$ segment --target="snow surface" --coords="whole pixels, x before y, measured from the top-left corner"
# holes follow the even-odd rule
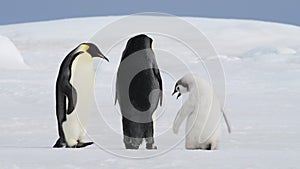
[[[33,69],[19,70],[15,69],[11,70],[4,69],[0,71],[0,104],[1,108],[0,119],[0,169],[39,168],[68,168],[72,169],[101,168],[109,168],[113,169],[124,168],[196,168],[238,168],[242,169],[263,168],[299,168],[300,136],[299,106],[300,94],[300,28],[295,26],[254,21],[195,18],[183,18],[206,34],[218,52],[223,65],[226,77],[226,108],[233,127],[232,135],[227,134],[224,122],[220,150],[214,151],[189,151],[184,149],[184,142],[181,142],[173,148],[168,150],[170,143],[184,135],[181,125],[180,136],[174,135],[171,131],[171,125],[180,106],[175,98],[170,96],[172,91],[175,80],[163,73],[165,104],[166,110],[156,122],[156,143],[159,149],[151,152],[144,149],[136,151],[128,151],[123,149],[120,116],[113,105],[113,93],[111,77],[115,73],[125,42],[120,43],[109,55],[110,63],[101,62],[101,69],[96,72],[96,102],[99,108],[94,110],[88,128],[89,138],[97,142],[103,149],[95,145],[82,149],[51,149],[57,138],[56,118],[54,108],[54,87],[59,65],[68,52],[81,42],[86,41],[101,28],[119,18],[117,17],[95,17],[0,26],[0,35],[10,38],[22,54],[24,61]],[[164,58],[158,52],[157,57],[158,65],[176,73],[178,77],[186,73],[178,65],[180,61],[174,61]],[[196,60],[188,60],[185,51],[177,50],[177,54],[188,61],[194,71],[201,64]],[[153,36],[154,42],[167,42],[162,44],[167,49],[174,47],[167,39]],[[125,158],[119,156],[136,157],[155,156],[151,158],[139,159]],[[198,74],[205,76],[202,71],[197,69]]]

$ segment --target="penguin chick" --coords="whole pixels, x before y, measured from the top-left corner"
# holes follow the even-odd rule
[[[185,132],[186,136],[185,145],[186,149],[195,149],[214,150],[218,149],[219,140],[220,134],[220,125],[221,115],[222,109],[220,103],[213,90],[206,80],[191,74],[187,74],[180,79],[176,82],[174,91],[172,95],[178,92],[177,99],[184,93],[189,93],[189,96],[180,109],[177,114],[173,124],[173,132],[177,134],[180,126],[187,116]]]

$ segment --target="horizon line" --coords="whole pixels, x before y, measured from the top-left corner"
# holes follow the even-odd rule
[[[253,21],[281,24],[294,26],[299,27],[300,27],[300,25],[295,24],[286,22],[282,22],[271,20],[266,20],[255,18],[245,18],[229,17],[219,17],[205,16],[201,16],[181,15],[175,15],[167,13],[151,12],[146,12],[144,13],[124,14],[101,15],[82,16],[64,17],[57,17],[46,19],[34,19],[27,21],[21,21],[9,22],[6,24],[1,24],[0,22],[0,27],[3,26],[15,25],[20,24],[26,24],[42,22],[47,22],[63,20],[74,19],[94,18],[101,17],[123,17],[133,15],[138,15],[140,14],[146,16],[159,16],[159,14],[166,14],[165,17],[171,17],[190,18],[215,19],[234,20]],[[155,15],[150,15],[152,13]],[[156,13],[157,15],[154,14]]]

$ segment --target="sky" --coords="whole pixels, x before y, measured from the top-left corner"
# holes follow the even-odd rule
[[[267,21],[291,24],[300,26],[300,9],[300,0],[209,0],[205,1],[199,0],[79,0],[81,1],[75,0],[70,1],[64,0],[51,0],[47,1],[35,0],[0,0],[1,4],[0,9],[0,25],[47,20],[60,19],[79,17],[100,16],[123,15],[144,12],[161,12],[179,16],[207,17],[212,18],[246,19]]]

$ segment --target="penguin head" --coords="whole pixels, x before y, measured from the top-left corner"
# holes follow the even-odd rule
[[[196,78],[195,76],[191,74],[188,74],[184,76],[176,82],[173,94],[171,95],[173,95],[178,92],[177,99],[184,93],[185,93],[189,92],[191,88],[192,88],[195,83],[195,78]]]
[[[153,41],[151,38],[144,34],[140,34],[138,35],[133,37],[128,40],[127,44],[127,48],[133,48],[131,49],[137,51],[140,50],[150,48],[152,47],[152,43]]]
[[[151,49],[152,48],[152,44],[153,40],[151,38],[144,34],[140,34],[140,35],[135,36],[129,39],[126,45],[125,49],[123,53],[121,61],[122,60],[123,60],[127,57],[136,52],[147,49]]]
[[[180,79],[175,85],[175,86],[174,90],[172,94],[173,95],[178,92],[178,94],[176,99],[178,99],[183,93],[187,93],[189,90],[188,86],[185,82],[184,84]]]
[[[78,48],[80,48],[85,52],[89,53],[93,58],[96,57],[98,57],[104,59],[109,62],[108,58],[106,58],[95,44],[91,43],[83,43],[81,44],[80,44]]]

